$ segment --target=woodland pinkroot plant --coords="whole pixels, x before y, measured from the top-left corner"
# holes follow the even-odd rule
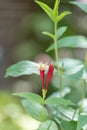
[[[9,76],[13,77],[17,77],[23,75],[28,75],[35,74],[40,76],[41,82],[41,86],[42,94],[41,96],[32,92],[28,92],[18,93],[14,94],[14,95],[22,97],[22,103],[26,111],[30,116],[38,121],[42,122],[41,123],[37,130],[86,130],[83,128],[87,123],[87,114],[82,108],[82,103],[80,106],[78,104],[72,103],[71,99],[64,97],[67,96],[62,94],[66,92],[62,90],[65,88],[66,81],[65,83],[64,78],[66,78],[70,81],[71,80],[74,82],[72,83],[76,82],[80,81],[80,82],[82,89],[82,93],[81,102],[85,97],[86,99],[86,95],[87,69],[87,57],[85,58],[85,62],[78,59],[66,58],[68,59],[60,59],[59,56],[59,49],[68,47],[69,48],[87,48],[87,39],[85,36],[77,35],[63,37],[63,35],[67,29],[67,28],[68,27],[64,26],[58,28],[59,22],[67,15],[71,14],[71,12],[69,11],[65,11],[60,14],[59,12],[59,8],[60,0],[55,0],[55,4],[52,10],[48,5],[44,3],[39,1],[35,1],[45,12],[53,22],[54,32],[52,33],[48,32],[44,32],[42,33],[46,35],[53,39],[53,44],[49,46],[49,48],[45,51],[48,52],[54,50],[55,54],[55,59],[53,59],[53,63],[48,66],[49,65],[40,63],[36,63],[32,61],[22,61],[17,63],[13,65],[7,69],[5,77],[9,77]],[[56,92],[53,92],[48,98],[46,94],[49,90],[49,88],[50,84],[53,76],[54,80],[57,75],[58,82],[54,84],[52,84],[54,88],[55,84],[57,84],[57,88]],[[85,4],[78,2],[70,2],[70,5],[73,4],[81,8],[86,14],[87,12],[87,4]],[[35,66],[39,66],[39,68],[37,67]],[[64,81],[64,86],[63,84]],[[72,89],[71,92],[72,94]],[[75,96],[74,94],[73,97]]]

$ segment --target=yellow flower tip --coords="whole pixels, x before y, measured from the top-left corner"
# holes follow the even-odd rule
[[[45,64],[39,61],[39,66],[40,64],[39,69],[41,70],[45,70],[47,66],[47,61]]]

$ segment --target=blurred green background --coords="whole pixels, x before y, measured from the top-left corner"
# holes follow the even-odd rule
[[[52,40],[46,36],[42,35],[42,32],[45,31],[53,32],[53,24],[50,20],[41,9],[34,1],[35,0],[0,0],[0,130],[33,130],[38,126],[39,122],[37,122],[27,115],[24,111],[21,105],[20,100],[12,95],[12,93],[19,92],[23,92],[28,91],[40,93],[41,89],[41,83],[38,76],[34,75],[28,76],[22,76],[18,78],[4,78],[5,72],[6,72],[6,68],[15,63],[22,60],[32,60],[36,62],[40,61],[38,60],[46,61],[50,62],[51,58],[54,58],[54,52],[52,51],[48,53],[44,53],[48,47],[52,42]],[[81,10],[77,7],[68,3],[71,0],[61,0],[60,9],[60,13],[64,10],[69,10],[73,13],[67,17],[66,17],[60,22],[58,26],[68,26],[68,31],[64,34],[65,36],[70,35],[83,35],[87,36],[87,15]],[[59,50],[59,57],[62,58],[66,57],[75,58],[79,58],[83,60],[85,55],[85,49],[70,49],[66,48],[66,49]],[[72,92],[72,93],[66,96],[75,102],[77,102],[78,101],[81,93],[80,87],[75,87],[75,84],[72,84],[72,81],[69,81],[71,86]],[[48,4],[51,7],[53,7],[55,0],[44,0],[44,2]],[[32,121],[33,123],[33,129],[32,126]],[[76,95],[76,97],[74,96],[72,95]],[[50,89],[49,94],[51,90]]]

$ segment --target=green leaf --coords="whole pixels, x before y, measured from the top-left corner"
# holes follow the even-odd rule
[[[61,92],[62,97],[64,97],[71,92],[71,90],[68,86],[64,86],[62,90],[62,94]],[[56,91],[57,92],[53,92],[50,96],[51,97],[60,97],[60,93]],[[51,84],[54,86],[55,86],[55,81]]]
[[[61,21],[65,16],[71,14],[71,12],[69,11],[65,11],[62,13],[58,16],[57,15],[56,22],[57,22]]]
[[[80,115],[77,123],[77,129],[75,130],[81,130],[82,127],[86,125],[87,125],[87,115]]]
[[[11,66],[7,69],[5,77],[10,77],[8,76],[16,77],[24,75],[36,74],[39,75],[39,68],[36,67],[40,64],[37,64],[37,63],[30,61],[21,61]]]
[[[79,36],[81,35],[77,36],[70,36],[62,38],[59,40],[58,40],[57,44],[57,48],[69,47],[72,48],[87,48],[87,38],[83,36]],[[53,50],[54,50],[54,44],[52,44],[47,50],[47,52]]]
[[[67,27],[65,26],[63,26],[59,28],[57,32],[57,37],[60,38],[64,33],[67,29]]]
[[[87,65],[83,64],[82,65],[78,65],[72,68],[67,69],[63,74],[63,75],[72,80],[76,80],[75,81],[83,79],[82,78],[84,70],[86,73],[87,71]]]
[[[70,3],[75,5],[79,7],[84,11],[87,13],[87,3],[77,2],[70,2]]]
[[[72,68],[67,69],[64,73],[64,75],[69,77],[70,78],[76,80],[74,79],[79,80],[80,80],[82,76],[84,68],[84,65],[79,65],[77,66],[76,66]]]
[[[52,34],[48,32],[43,32],[43,34],[48,36],[52,38],[54,41],[55,37],[53,34]]]
[[[34,102],[40,103],[41,105],[42,101],[42,97],[34,93],[28,93],[30,92],[26,93],[28,92],[24,92],[20,93],[16,93],[12,95],[18,96],[24,98],[25,98]]]
[[[76,130],[77,124],[77,122],[75,121],[70,121],[60,120],[61,126],[62,126],[64,130]]]
[[[60,0],[56,0],[55,3],[53,11],[54,11],[55,17],[58,16],[58,11]]]
[[[62,120],[66,120],[71,121],[72,120],[72,116],[74,119],[75,120],[76,120],[78,116],[78,113],[76,113],[76,110],[72,108],[70,107],[72,106],[57,106],[56,109],[56,114],[53,115],[58,118],[59,120],[60,118],[60,122]],[[75,114],[74,117],[73,116],[73,114]],[[75,130],[76,130],[76,129],[75,128]]]
[[[51,98],[47,98],[45,101],[45,104],[50,105],[64,105],[62,106],[74,105],[71,101],[61,98],[55,97],[49,97]]]
[[[51,19],[53,22],[54,20],[54,16],[53,11],[49,6],[42,2],[36,0],[35,2],[42,8]]]
[[[78,59],[66,58],[61,58],[63,59],[59,59],[59,65],[61,68],[63,64],[64,65],[64,69],[72,68],[78,65],[84,64],[82,63],[84,62]],[[55,66],[57,66],[57,63],[55,63]]]
[[[22,103],[27,113],[33,118],[39,121],[43,122],[47,120],[49,116],[47,110],[41,105],[37,103],[27,100],[22,100]]]
[[[38,130],[58,130],[57,124],[53,121],[52,120],[48,120],[42,123],[40,124],[42,125],[40,125]]]

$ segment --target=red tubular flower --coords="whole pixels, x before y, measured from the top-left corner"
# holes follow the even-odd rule
[[[54,69],[54,65],[52,63],[49,67],[48,72],[46,78],[46,91],[48,88],[48,86],[52,78]]]
[[[44,69],[40,69],[40,75],[42,83],[42,89],[44,89],[44,74],[45,70]]]
[[[52,78],[54,69],[54,65],[52,64],[51,63],[48,69],[48,71],[46,77],[46,85],[44,85],[44,81],[45,73],[46,65],[47,63],[44,64],[40,62],[40,67],[39,68],[40,72],[40,76],[42,84],[42,91],[45,90],[49,89],[48,88],[48,86]]]

